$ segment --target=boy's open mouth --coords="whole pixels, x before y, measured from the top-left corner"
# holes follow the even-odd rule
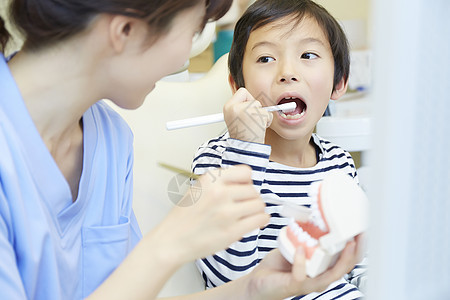
[[[295,102],[297,106],[296,106],[295,110],[288,112],[283,112],[281,111],[279,112],[280,116],[286,119],[299,119],[305,114],[306,110],[306,105],[304,101],[299,98],[293,97],[285,97],[278,102],[278,105],[291,102]]]

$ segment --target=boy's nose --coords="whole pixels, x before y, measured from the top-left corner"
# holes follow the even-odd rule
[[[292,75],[284,75],[286,76],[281,76],[280,81],[282,83],[288,83],[300,81],[298,80],[298,76]]]
[[[295,61],[285,58],[287,59],[280,59],[280,61],[278,65],[278,77],[279,83],[281,83],[285,84],[299,82],[300,80],[300,73],[297,66],[296,67]]]

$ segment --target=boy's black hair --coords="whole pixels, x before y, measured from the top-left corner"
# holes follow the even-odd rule
[[[348,42],[344,32],[334,17],[331,16],[325,8],[310,0],[259,0],[249,7],[237,23],[235,28],[232,46],[229,55],[229,59],[228,63],[231,76],[237,85],[241,88],[245,86],[242,69],[242,65],[246,46],[251,32],[266,25],[286,17],[292,17],[297,23],[301,22],[303,18],[308,17],[315,19],[324,32],[329,41],[333,56],[334,62],[334,73],[333,92],[336,86],[343,78],[345,82],[348,80],[350,66],[349,49]]]

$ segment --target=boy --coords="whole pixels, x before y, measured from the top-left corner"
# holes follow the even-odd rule
[[[310,201],[307,196],[309,184],[324,178],[328,172],[339,168],[357,180],[356,169],[349,153],[335,145],[313,134],[315,126],[323,114],[330,99],[337,100],[346,92],[349,72],[349,53],[347,39],[337,22],[324,8],[309,0],[261,0],[255,2],[244,14],[236,25],[233,44],[229,55],[230,83],[234,92],[255,95],[257,100],[247,97],[247,101],[226,103],[223,111],[229,132],[201,146],[193,162],[193,169],[196,174],[204,174],[209,168],[222,167],[238,164],[246,164],[252,167],[252,178],[255,186],[260,192],[267,205],[266,211],[271,214],[271,220],[265,228],[251,232],[225,250],[198,261],[197,264],[209,288],[240,277],[251,271],[268,252],[277,247],[277,237],[280,229],[288,224],[288,218],[282,217],[280,201],[309,207]],[[325,292],[306,295],[300,299],[357,299],[364,295],[354,286],[343,279],[330,285]],[[268,113],[262,107],[294,101],[298,104],[295,111],[287,113],[278,112]]]

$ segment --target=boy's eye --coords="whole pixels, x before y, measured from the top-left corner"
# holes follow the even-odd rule
[[[302,59],[313,59],[318,58],[318,55],[317,55],[313,53],[303,53],[301,56]]]
[[[274,59],[274,58],[266,56],[264,56],[259,58],[258,58],[257,62],[263,63],[267,63],[275,60]]]

